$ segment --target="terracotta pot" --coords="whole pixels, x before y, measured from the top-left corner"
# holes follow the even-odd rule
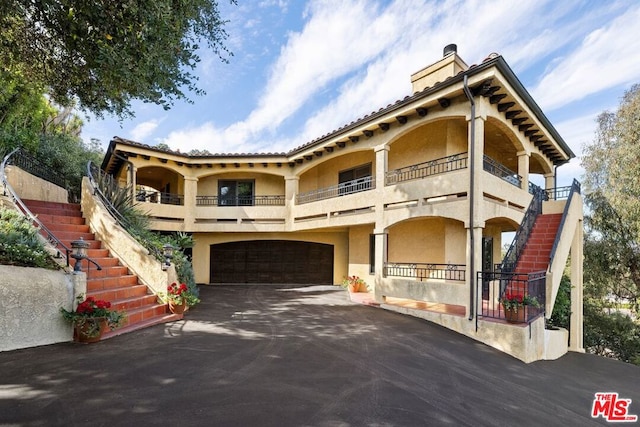
[[[349,292],[354,293],[359,292],[359,284],[357,283],[350,283],[349,282],[348,287]]]
[[[74,339],[76,342],[87,343],[99,342],[104,332],[106,332],[109,328],[108,323],[106,318],[90,318],[81,324],[74,324]]]
[[[517,311],[511,308],[507,309],[507,308],[504,309],[505,313],[505,317],[508,322],[513,323],[526,323],[526,307],[518,307]]]
[[[187,304],[183,302],[182,304],[177,304],[170,302],[168,304],[169,306],[169,310],[174,314],[176,314],[183,315],[187,308]]]

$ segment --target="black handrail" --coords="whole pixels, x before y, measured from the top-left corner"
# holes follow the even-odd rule
[[[111,175],[107,174],[99,167],[90,160],[87,164],[87,174],[94,196],[97,196],[103,205],[116,222],[125,230],[129,233],[135,227],[117,210],[106,196],[96,181],[96,176],[101,176],[102,179],[107,181],[107,185],[117,187],[116,183]],[[151,245],[143,245],[146,249],[153,253],[156,259],[162,259],[162,253],[156,248]]]
[[[2,164],[0,166],[0,180],[1,180],[5,190],[4,195],[9,196],[27,218],[37,227],[45,232],[47,241],[58,250],[58,258],[60,255],[60,250],[57,248],[60,247],[64,250],[66,259],[66,266],[70,267],[70,257],[72,250],[62,243],[28,208],[14,190],[6,177],[6,168],[12,156],[22,149],[17,148],[4,157]],[[95,264],[101,269],[99,265],[91,260]]]
[[[576,193],[581,194],[581,185],[575,178],[572,183],[568,198],[564,208],[562,217],[561,221],[559,225],[558,232],[554,241],[550,255],[550,265],[552,265],[562,232],[574,194]]]
[[[545,190],[533,184],[530,184],[530,191],[533,195],[532,200],[526,212],[522,222],[516,233],[512,242],[500,266],[500,271],[504,273],[509,273],[514,271],[521,254],[526,244],[537,217],[542,211],[542,203],[546,196]]]

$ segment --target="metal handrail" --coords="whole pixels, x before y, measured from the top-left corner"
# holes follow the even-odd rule
[[[537,217],[542,211],[542,203],[546,196],[546,192],[541,188],[531,183],[530,188],[533,194],[533,197],[520,226],[516,232],[516,234],[500,266],[500,271],[504,273],[509,273],[514,271],[521,254],[526,244]]]
[[[427,263],[401,263],[389,262],[384,264],[383,269],[384,277],[390,276],[401,277],[407,277],[416,278],[422,281],[426,279],[436,279],[458,281],[465,281],[466,264],[449,264]]]
[[[581,185],[575,178],[572,183],[570,191],[563,212],[562,218],[558,228],[559,231],[556,235],[552,249],[550,253],[550,265],[552,265],[554,260],[556,251],[560,240],[561,235],[572,200],[575,193],[581,194]]]
[[[196,196],[196,206],[219,206],[223,207],[244,206],[285,206],[285,195],[263,195],[261,196],[243,196],[231,197],[209,196]]]
[[[296,204],[302,204],[342,196],[375,189],[375,176],[367,176],[353,180],[341,183],[333,186],[298,194],[296,197]]]
[[[70,267],[70,258],[72,250],[59,240],[29,209],[17,194],[8,181],[6,174],[6,167],[9,163],[10,158],[22,149],[17,148],[5,156],[0,166],[0,179],[4,187],[4,195],[9,196],[22,212],[32,223],[32,224],[45,232],[47,241],[58,251],[58,258],[60,254],[59,246],[65,251],[66,267]],[[92,262],[100,269],[102,268],[94,261],[87,258],[91,262]]]
[[[107,211],[120,226],[129,233],[133,226],[113,205],[100,188],[96,181],[94,174],[100,174],[105,179],[109,181],[111,185],[116,185],[113,180],[112,176],[105,173],[96,165],[91,160],[87,164],[87,174],[93,195],[98,197]],[[162,259],[162,253],[156,248],[151,245],[142,245],[153,254],[156,259]]]
[[[483,169],[487,172],[502,179],[503,180],[519,188],[523,187],[522,186],[522,177],[515,172],[509,169],[494,159],[485,154],[483,157]]]
[[[468,156],[466,152],[463,152],[417,164],[403,167],[388,171],[385,175],[385,185],[389,186],[398,183],[417,179],[421,179],[430,176],[439,174],[463,169],[467,168]]]

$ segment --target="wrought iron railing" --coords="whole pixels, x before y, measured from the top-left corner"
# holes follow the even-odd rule
[[[31,222],[32,224],[40,229],[43,236],[58,252],[59,257],[63,252],[66,259],[66,266],[70,266],[70,261],[71,249],[66,246],[30,211],[11,186],[6,176],[6,167],[10,164],[14,164],[11,157],[21,150],[18,148],[6,155],[0,165],[0,180],[2,183],[4,188],[3,192],[4,196],[10,197],[14,203]]]
[[[368,176],[365,177],[346,182],[333,186],[298,194],[296,197],[296,204],[302,204],[347,195],[370,190],[375,188],[375,176]]]
[[[68,187],[68,180],[53,169],[40,161],[21,148],[19,148],[13,151],[13,155],[10,156],[9,164],[16,166],[25,171],[48,182],[50,182],[62,188],[67,189]]]
[[[285,195],[263,195],[261,196],[244,196],[232,197],[206,196],[196,196],[196,205],[199,206],[285,206]]]
[[[558,230],[560,231],[556,236],[552,249],[550,253],[550,265],[552,264],[555,257],[556,250],[560,240],[562,232],[569,209],[575,193],[581,194],[581,186],[579,182],[574,179],[571,186],[569,189],[567,197],[567,201],[564,208],[562,218]],[[557,197],[558,193],[553,194]],[[555,200],[559,200],[556,197]],[[560,194],[564,194],[564,192]]]
[[[505,166],[485,154],[483,158],[483,167],[485,171],[490,173],[519,188],[522,188],[522,177],[517,174],[516,172],[512,171]]]
[[[524,315],[520,321],[525,323],[529,323],[545,313],[546,293],[546,271],[541,271],[526,274],[498,272],[477,272],[477,280],[478,288],[477,297],[482,300],[481,316],[490,318],[501,319],[505,319],[505,309],[501,302],[506,292],[524,298],[535,301],[536,305],[529,305],[519,308],[523,310]]]
[[[391,276],[394,277],[405,277],[418,279],[421,281],[428,279],[436,279],[458,281],[465,281],[466,266],[462,264],[446,264],[424,263],[385,263],[383,269],[383,273],[385,277]]]
[[[385,185],[391,185],[406,181],[421,179],[430,176],[467,168],[468,156],[466,152],[435,159],[427,162],[404,167],[392,170],[387,172],[385,178]]]
[[[184,205],[184,195],[169,193],[161,192],[153,190],[141,190],[136,191],[136,201],[141,202],[158,203],[162,204],[177,205]]]
[[[580,192],[580,183],[574,180],[571,186],[558,187],[550,189],[545,190],[547,196],[547,200],[566,200],[570,198],[571,194],[575,191]]]
[[[545,191],[539,187],[533,185],[533,197],[523,219],[523,220],[515,235],[513,240],[500,266],[500,271],[504,273],[509,273],[514,271],[520,256],[526,244],[532,229],[538,216],[542,211],[542,203],[546,196]]]

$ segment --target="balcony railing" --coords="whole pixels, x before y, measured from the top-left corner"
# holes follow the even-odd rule
[[[184,205],[184,195],[154,191],[143,190],[139,190],[136,194],[136,201],[141,202],[157,203],[161,204],[176,205]]]
[[[246,196],[230,197],[208,196],[196,196],[196,205],[199,206],[285,206],[285,195],[264,195],[262,196]]]
[[[484,160],[483,165],[485,171],[490,173],[519,188],[522,188],[522,177],[517,174],[495,160],[488,156],[484,154]]]
[[[387,172],[385,178],[385,185],[391,185],[406,181],[421,179],[430,176],[444,173],[467,168],[468,157],[467,153],[460,153],[450,156],[444,157],[426,162],[400,168]]]
[[[312,191],[298,194],[296,197],[296,204],[302,204],[347,195],[370,190],[375,188],[375,176],[368,176],[365,177],[342,183],[341,184]]]
[[[466,266],[462,264],[444,264],[422,263],[385,263],[383,272],[385,277],[393,276],[394,277],[402,277],[415,278],[421,281],[428,279],[436,279],[458,281],[465,282],[465,276]]]

